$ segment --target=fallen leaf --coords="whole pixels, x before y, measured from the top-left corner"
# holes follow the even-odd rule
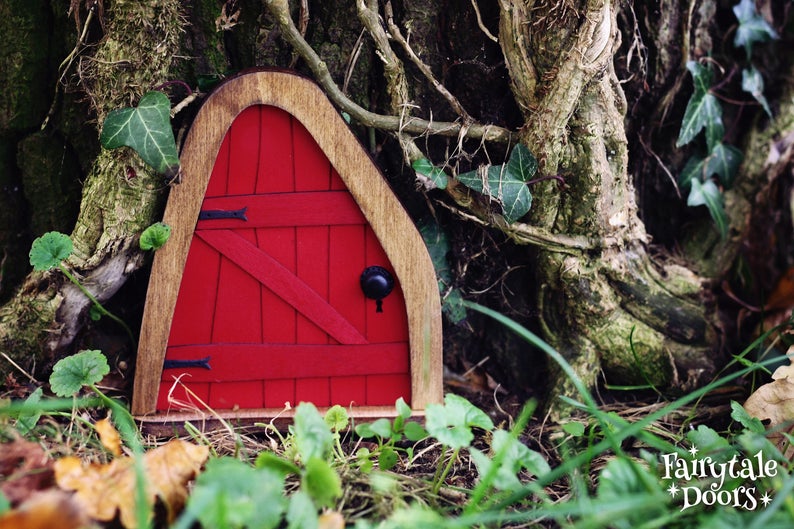
[[[102,445],[111,453],[116,457],[121,456],[122,452],[121,447],[121,439],[118,432],[111,422],[109,417],[96,421],[94,427],[100,438]]]
[[[761,386],[745,401],[744,408],[749,414],[763,421],[769,421],[768,428],[773,429],[788,426],[789,433],[793,430],[792,423],[794,419],[794,363],[776,368],[772,376],[773,381]],[[783,449],[788,446],[788,442],[782,434],[776,432],[769,437],[779,448]],[[786,457],[791,458],[794,454],[794,448],[789,448],[786,452]],[[794,348],[790,348],[787,354],[792,355]]]
[[[82,506],[91,518],[101,521],[111,521],[119,511],[121,523],[129,529],[137,527],[135,512],[136,477],[133,459],[128,457],[118,458],[108,464],[85,464],[76,457],[65,457],[55,462],[55,478],[58,486],[66,490],[76,490],[75,499]],[[209,455],[209,448],[179,440],[173,440],[143,455],[144,473],[147,481],[146,486],[150,506],[158,498],[165,506],[170,524],[184,505],[188,494],[187,486],[189,481],[194,478]]]
[[[38,444],[19,439],[12,442],[3,444],[0,453],[0,492],[14,505],[22,502],[35,492],[50,487],[53,482],[52,462],[42,448]]]
[[[318,529],[344,529],[345,525],[345,521],[343,516],[340,512],[332,511],[331,512],[327,512],[320,515],[318,521]]]
[[[0,529],[83,529],[90,526],[90,521],[81,507],[74,502],[72,494],[55,489],[51,489],[43,492],[37,492],[15,509],[7,512],[0,517]]]

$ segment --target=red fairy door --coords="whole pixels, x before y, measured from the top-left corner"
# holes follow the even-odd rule
[[[206,98],[188,133],[180,156],[183,180],[171,187],[163,219],[173,229],[168,243],[155,253],[141,328],[131,410],[143,420],[155,422],[195,418],[207,404],[226,417],[252,419],[272,417],[288,402],[310,401],[319,406],[353,404],[353,416],[370,417],[394,415],[394,400],[402,396],[419,412],[442,397],[441,318],[437,283],[431,259],[419,233],[367,154],[323,92],[310,80],[285,72],[263,71],[244,73],[225,82]],[[177,413],[184,402],[188,410]]]
[[[411,401],[408,325],[404,298],[392,266],[359,207],[319,146],[302,124],[285,111],[270,105],[249,106],[235,119],[223,141],[209,181],[191,243],[171,325],[157,406],[160,411],[174,406],[174,401],[197,402],[184,388],[215,409],[282,408],[286,403],[311,402],[317,405],[369,406],[392,405],[399,396]],[[380,275],[375,281],[396,283],[382,302],[367,298],[361,288],[361,276],[366,271]],[[171,392],[175,377],[181,376],[181,385]]]

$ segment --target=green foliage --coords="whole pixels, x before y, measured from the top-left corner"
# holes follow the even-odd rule
[[[314,405],[310,403],[300,403],[295,411],[294,423],[291,428],[294,433],[295,444],[301,460],[305,465],[312,459],[325,460],[332,448],[334,440],[333,435],[328,426]]]
[[[141,99],[137,108],[125,108],[115,110],[109,113],[104,122],[100,138],[102,146],[108,149],[113,149],[124,146],[130,147],[138,153],[144,161],[158,172],[172,179],[176,177],[180,169],[180,164],[176,144],[170,122],[170,102],[167,96],[161,92],[153,91],[145,94]]]
[[[412,167],[417,174],[427,177],[432,184],[433,187],[440,189],[446,189],[448,182],[448,177],[445,172],[441,169],[434,167],[430,161],[426,158],[422,158],[412,162]]]
[[[740,424],[746,429],[755,434],[764,434],[766,430],[762,422],[757,418],[749,415],[742,405],[735,401],[731,401],[731,418]]]
[[[448,259],[450,248],[448,237],[440,225],[432,219],[421,224],[419,230],[427,247],[438,278],[438,284],[442,302],[442,313],[455,325],[466,319],[466,310],[463,304],[463,298],[459,290],[452,287],[453,281],[453,276]]]
[[[532,199],[527,183],[534,175],[537,169],[537,161],[525,146],[518,143],[513,149],[507,164],[495,166],[489,165],[457,176],[458,181],[473,190],[487,196],[499,205],[506,221],[511,224],[524,216],[531,209]]]
[[[327,461],[318,457],[313,457],[307,461],[302,477],[302,488],[314,499],[318,506],[325,507],[332,507],[334,503],[342,494],[341,483],[339,476],[333,469]]]
[[[26,398],[25,403],[25,407],[29,409],[30,411],[20,413],[17,417],[16,428],[24,435],[26,435],[34,429],[38,422],[42,414],[42,410],[38,406],[43,395],[43,390],[39,387]]]
[[[687,205],[693,207],[703,205],[707,207],[718,230],[722,237],[726,237],[728,229],[728,220],[724,207],[722,194],[716,184],[710,179],[702,183],[697,179],[691,180],[691,189],[687,201]]]
[[[83,386],[89,386],[97,384],[103,377],[109,373],[110,369],[105,357],[99,350],[84,350],[74,355],[61,359],[54,365],[50,380],[50,385],[53,392],[58,396],[67,397],[75,395]]]
[[[67,259],[71,254],[73,250],[73,244],[71,240],[67,235],[57,232],[48,232],[33,241],[29,255],[30,263],[36,271],[45,271],[59,266],[63,260]]]
[[[750,67],[742,70],[742,90],[751,94],[762,106],[767,115],[771,118],[772,114],[769,104],[763,93],[764,91],[764,81],[760,72],[752,64]]]
[[[162,247],[170,237],[171,233],[171,227],[161,222],[157,222],[146,228],[141,235],[139,243],[140,248],[145,251],[152,250],[156,250]]]
[[[0,516],[1,516],[6,512],[10,510],[11,506],[10,502],[0,489]]]
[[[488,415],[464,398],[450,393],[445,396],[444,405],[434,404],[428,405],[426,409],[426,428],[429,434],[437,439],[446,446],[456,449],[468,447],[474,438],[472,429],[476,427],[488,431],[493,430],[494,426]]]
[[[501,460],[492,482],[496,489],[504,491],[513,489],[522,485],[517,476],[519,472],[525,469],[532,475],[537,476],[545,475],[551,470],[548,463],[540,453],[529,449],[526,445],[511,436],[509,432],[500,429],[494,431],[491,443],[491,450],[497,454],[503,453]],[[496,459],[491,459],[484,453],[474,448],[470,448],[469,452],[480,476],[484,476],[492,472],[492,466],[496,465]]]
[[[205,529],[271,529],[279,526],[283,515],[287,507],[287,502],[282,493],[284,485],[283,476],[266,468],[254,468],[247,464],[228,456],[209,460],[205,469],[196,480],[195,487],[187,502],[185,512],[176,527],[191,527],[193,520],[198,520]]]
[[[741,0],[738,4],[733,7],[733,12],[738,20],[739,24],[734,37],[734,46],[745,48],[748,60],[752,57],[752,47],[754,43],[761,43],[779,38],[776,32],[757,11],[754,0]]]

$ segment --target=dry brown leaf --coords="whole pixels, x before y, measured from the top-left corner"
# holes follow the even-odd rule
[[[118,511],[123,525],[130,529],[137,527],[135,515],[135,501],[136,479],[133,459],[127,457],[119,458],[108,464],[84,464],[76,457],[65,457],[55,463],[55,476],[57,484],[63,489],[76,491],[75,499],[92,518],[101,521],[111,521]],[[183,506],[188,494],[187,484],[199,471],[209,454],[207,446],[199,446],[180,440],[173,440],[144,454],[144,470],[147,481],[148,500],[152,505],[157,497],[166,508],[170,523]]]
[[[341,513],[334,511],[330,511],[320,515],[318,521],[318,529],[344,529],[345,525],[345,521],[343,516]]]
[[[102,445],[111,453],[116,457],[121,456],[122,452],[121,445],[122,447],[121,438],[118,432],[111,422],[109,417],[96,421],[94,427],[100,438]]]
[[[794,363],[776,369],[772,376],[773,381],[759,387],[747,400],[744,405],[745,410],[751,415],[763,421],[769,420],[769,427],[773,429],[782,427],[791,432],[794,427],[794,373]],[[779,448],[785,449],[788,444],[784,436],[778,434],[770,436],[771,440],[776,443]],[[794,453],[794,449],[789,448],[786,453],[786,457],[791,458]],[[794,347],[788,353],[792,354]]]
[[[0,529],[83,529],[90,526],[90,521],[82,509],[73,501],[72,494],[54,489],[36,493],[18,507],[0,516]]]
[[[52,486],[53,480],[52,462],[40,445],[20,439],[4,444],[0,450],[0,491],[13,505],[23,501],[35,492]]]

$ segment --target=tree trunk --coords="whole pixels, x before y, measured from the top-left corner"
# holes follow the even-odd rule
[[[75,249],[67,264],[81,282],[100,302],[108,300],[144,262],[144,254],[136,247],[139,234],[156,219],[165,188],[162,177],[156,175],[129,149],[114,151],[101,150],[84,184],[79,216],[71,236]],[[95,55],[80,61],[79,74],[90,97],[97,123],[101,124],[109,111],[136,104],[143,93],[168,79],[174,56],[178,55],[184,21],[180,12],[181,2],[174,0],[116,0],[106,12],[108,16],[104,23],[106,35]],[[30,274],[12,299],[0,309],[0,341],[2,349],[22,368],[31,371],[51,361],[55,352],[69,345],[86,320],[91,302],[79,289],[55,271]],[[2,361],[0,365],[0,378],[13,371],[13,367]]]

